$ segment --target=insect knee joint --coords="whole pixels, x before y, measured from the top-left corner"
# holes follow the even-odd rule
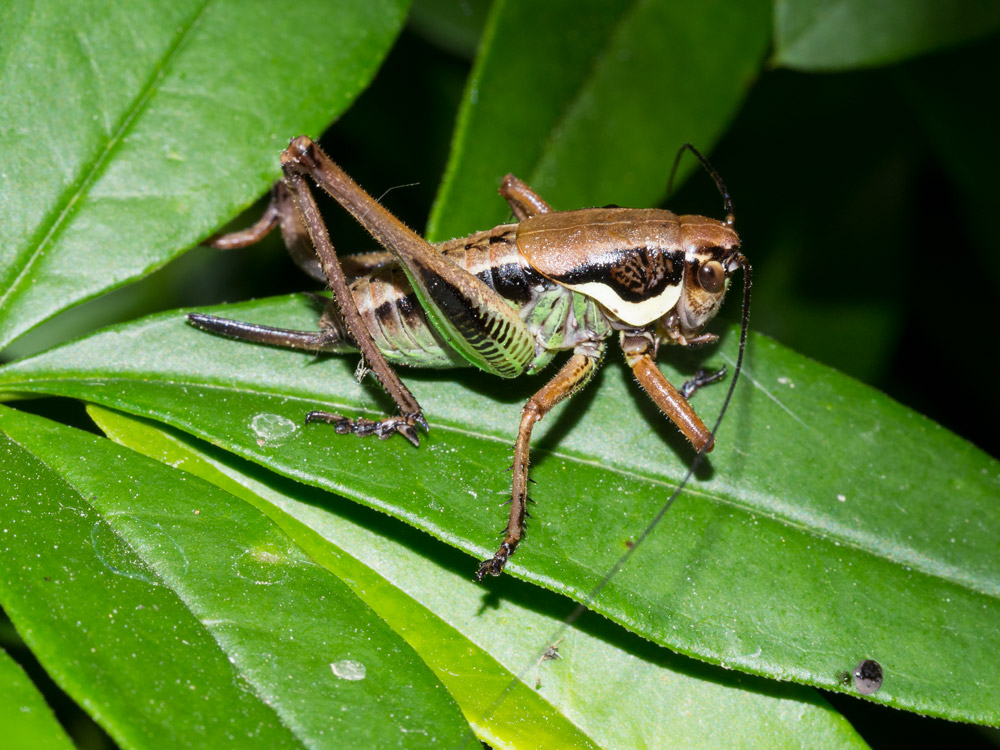
[[[281,153],[280,162],[283,169],[299,172],[308,171],[317,166],[316,152],[318,148],[313,140],[307,136],[301,135],[291,140],[289,146]]]

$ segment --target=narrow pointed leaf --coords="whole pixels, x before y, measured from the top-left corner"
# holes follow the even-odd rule
[[[1000,29],[1000,5],[990,0],[883,0],[875,4],[861,0],[778,0],[775,4],[775,63],[786,67],[812,71],[831,71],[890,64],[985,36]]]
[[[320,562],[338,574],[392,627],[401,633],[446,684],[481,738],[493,747],[553,748],[682,745],[686,747],[788,746],[863,747],[850,725],[809,689],[793,685],[769,686],[767,682],[672,655],[591,615],[565,628],[560,620],[566,602],[508,578],[498,598],[469,579],[463,558],[437,542],[408,538],[398,522],[355,506],[345,506],[340,498],[294,483],[176,432],[91,405],[87,410],[112,438],[157,459],[196,474],[259,507]]]
[[[4,407],[0,409],[0,449],[7,496],[2,507],[4,574],[0,582],[0,602],[37,658],[55,680],[123,746],[211,745],[378,747],[405,743],[407,747],[457,745],[471,738],[451,698],[411,649],[341,583],[257,510],[208,483],[94,436]]]
[[[169,3],[110,3],[99,0],[11,3],[0,26],[0,322],[0,348],[57,312],[150,272],[205,237],[257,197],[278,177],[278,155],[289,138],[305,131],[317,136],[369,82],[405,17],[406,0],[354,0],[332,3],[303,0],[277,6],[265,0],[181,0]]]
[[[37,750],[70,750],[74,745],[57,721],[45,699],[19,665],[4,651],[0,648],[0,724],[3,728],[5,743],[11,748],[33,748]]]
[[[554,207],[565,209],[608,204],[648,206],[663,198],[674,156],[686,140],[707,151],[732,118],[761,65],[770,37],[770,6],[766,1],[685,3],[674,0],[626,1],[589,5],[585,13],[571,0],[534,3],[523,0],[498,0],[494,4],[467,88],[445,177],[430,218],[427,234],[438,241],[499,224],[511,213],[500,197],[485,202],[482,197],[495,192],[504,174],[511,171],[529,183]]]
[[[1000,573],[995,553],[1000,523],[1000,465],[974,447],[875,391],[758,336],[752,336],[746,370],[709,462],[652,535],[592,606],[628,628],[679,651],[741,670],[853,693],[842,677],[863,658],[881,662],[886,684],[870,699],[943,717],[997,723],[997,667],[974,656],[1000,648]],[[507,383],[452,371],[407,377],[434,428],[418,449],[401,440],[375,441],[337,436],[322,425],[302,425],[303,414],[314,408],[371,415],[387,408],[376,392],[353,381],[353,361],[329,360],[214,338],[191,329],[177,312],[118,327],[0,369],[0,390],[75,396],[167,422],[294,479],[330,489],[390,513],[482,559],[493,552],[506,517],[509,453],[521,406],[541,380]],[[563,405],[541,423],[534,441],[532,517],[526,541],[509,567],[510,572],[583,601],[671,494],[693,454],[673,428],[660,417],[617,364],[610,364],[587,392]],[[216,311],[233,318],[308,329],[316,314],[304,297],[257,301]],[[694,405],[704,415],[714,415],[724,394],[718,387],[698,393]],[[702,354],[711,366],[734,361],[735,338],[730,332],[719,350]],[[671,379],[684,379],[676,369],[664,367]]]

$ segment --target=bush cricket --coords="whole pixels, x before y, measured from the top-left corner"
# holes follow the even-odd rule
[[[626,362],[642,387],[701,455],[713,449],[714,436],[687,401],[698,388],[722,378],[725,371],[699,372],[678,391],[655,366],[659,345],[702,346],[719,338],[702,330],[721,306],[730,276],[739,268],[744,274],[743,324],[734,382],[739,373],[747,326],[751,271],[735,231],[732,201],[719,175],[691,144],[684,145],[701,160],[722,194],[727,215],[720,220],[657,209],[597,208],[556,211],[514,175],[506,175],[498,189],[517,221],[434,246],[417,235],[354,182],[307,136],[298,136],[280,156],[284,178],[272,187],[271,200],[261,219],[247,230],[211,238],[207,244],[224,249],[248,246],[279,225],[290,254],[311,277],[328,284],[333,293],[319,321],[319,332],[287,330],[193,313],[188,320],[203,330],[241,340],[317,352],[361,352],[363,367],[371,371],[396,404],[400,414],[377,420],[353,419],[321,411],[309,412],[305,422],[327,422],[339,433],[387,438],[397,432],[418,447],[418,429],[429,430],[420,406],[393,369],[393,364],[432,367],[474,366],[505,379],[541,371],[561,351],[573,352],[563,366],[524,406],[515,443],[509,520],[498,552],[480,564],[475,578],[500,574],[524,535],[531,429],[552,407],[585,387],[601,364],[609,337],[617,333]],[[315,182],[357,219],[385,250],[338,259],[306,178]]]

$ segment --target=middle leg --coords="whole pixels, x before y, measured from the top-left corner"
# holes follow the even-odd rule
[[[530,438],[534,424],[544,417],[553,407],[585,386],[599,367],[604,353],[605,345],[603,341],[587,343],[578,347],[574,354],[553,378],[528,401],[524,407],[515,446],[512,485],[510,515],[503,542],[493,557],[481,563],[475,577],[480,582],[485,575],[499,576],[509,558],[514,552],[524,533],[526,510]]]

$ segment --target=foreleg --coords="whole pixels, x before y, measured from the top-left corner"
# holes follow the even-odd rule
[[[725,377],[727,373],[727,368],[724,366],[714,371],[702,368],[696,371],[693,377],[686,381],[682,386],[680,390],[681,395],[686,399],[690,399],[696,391],[708,385],[722,381]]]
[[[669,382],[656,365],[653,354],[655,350],[652,335],[645,331],[623,332],[621,336],[621,344],[627,363],[632,369],[639,383],[666,416],[672,420],[697,451],[710,452],[714,446],[714,441],[710,431],[693,409],[685,397]]]

